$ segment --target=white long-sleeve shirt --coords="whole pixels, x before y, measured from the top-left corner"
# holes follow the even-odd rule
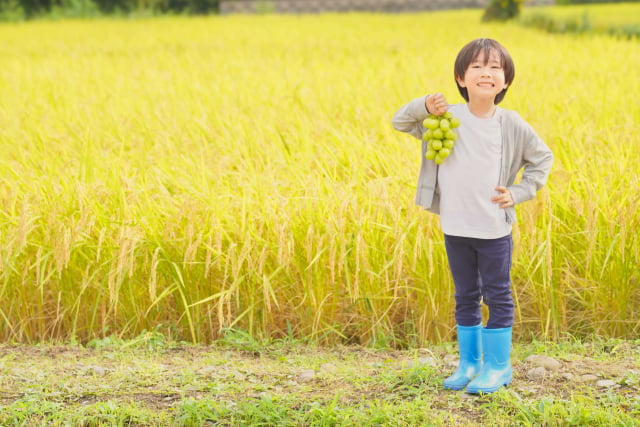
[[[458,136],[451,154],[438,168],[438,184],[440,191],[440,219],[442,230],[446,235],[487,239],[496,239],[511,233],[511,224],[506,221],[504,210],[490,200],[498,194],[495,190],[500,178],[501,146],[501,126],[498,118],[502,112],[499,107],[492,118],[478,118],[469,111],[467,103],[449,106],[449,110],[462,124],[455,130]]]

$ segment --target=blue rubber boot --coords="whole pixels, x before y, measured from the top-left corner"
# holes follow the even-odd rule
[[[508,385],[512,380],[512,370],[510,361],[510,357],[512,342],[512,327],[507,328],[493,329],[482,329],[482,340],[484,359],[483,367],[478,374],[467,386],[466,391],[472,394],[487,393],[491,393],[496,391],[502,387]]]
[[[480,370],[482,366],[482,342],[481,338],[482,324],[470,327],[457,325],[457,334],[460,360],[458,367],[452,375],[444,381],[444,388],[454,390],[462,390]]]

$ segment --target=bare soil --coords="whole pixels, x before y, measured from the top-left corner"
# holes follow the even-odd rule
[[[254,351],[204,346],[177,345],[158,349],[120,347],[103,349],[94,349],[78,346],[37,345],[0,345],[0,410],[27,396],[34,396],[67,405],[88,405],[102,401],[126,402],[157,411],[166,411],[188,398],[205,398],[227,402],[260,397],[267,393],[288,396],[304,401],[330,401],[339,390],[342,404],[356,403],[368,399],[385,399],[391,393],[398,393],[403,371],[419,366],[428,366],[435,373],[427,386],[428,392],[435,393],[434,407],[449,408],[459,417],[472,420],[480,417],[478,406],[459,405],[451,407],[451,395],[464,399],[487,399],[442,389],[441,382],[455,367],[456,359],[454,345],[404,351],[388,350],[374,350],[360,347],[338,347],[329,349],[297,345]],[[561,349],[546,349],[552,362],[545,368],[531,361],[531,355],[540,354],[534,346],[520,346],[515,349],[512,359],[514,379],[509,388],[525,398],[550,396],[564,399],[579,391],[589,394],[615,393],[629,399],[640,400],[640,343],[622,341],[614,345],[582,346],[574,353]]]

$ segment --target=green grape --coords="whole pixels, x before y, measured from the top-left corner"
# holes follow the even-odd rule
[[[453,130],[449,129],[444,134],[444,138],[450,140],[456,140],[457,136],[457,135]]]
[[[432,149],[426,151],[425,156],[428,160],[434,160],[434,159],[437,154],[438,153]]]
[[[459,119],[453,116],[451,112],[447,111],[441,116],[437,116],[430,114],[422,123],[427,130],[423,133],[423,140],[427,142],[425,154],[426,159],[432,160],[438,165],[443,163],[445,159],[451,155],[457,138],[457,134],[453,129],[459,127],[461,123]]]
[[[439,125],[439,123],[437,119],[428,118],[423,121],[424,128],[431,129],[431,130],[436,129]]]

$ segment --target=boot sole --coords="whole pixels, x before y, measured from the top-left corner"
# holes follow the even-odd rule
[[[463,390],[467,385],[468,384],[460,385],[446,385],[445,383],[444,388],[444,389],[451,390]]]
[[[501,388],[504,387],[508,386],[512,381],[512,379],[510,379],[501,385],[495,387],[487,388],[470,389],[467,387],[465,391],[470,394],[487,394],[495,392]]]

